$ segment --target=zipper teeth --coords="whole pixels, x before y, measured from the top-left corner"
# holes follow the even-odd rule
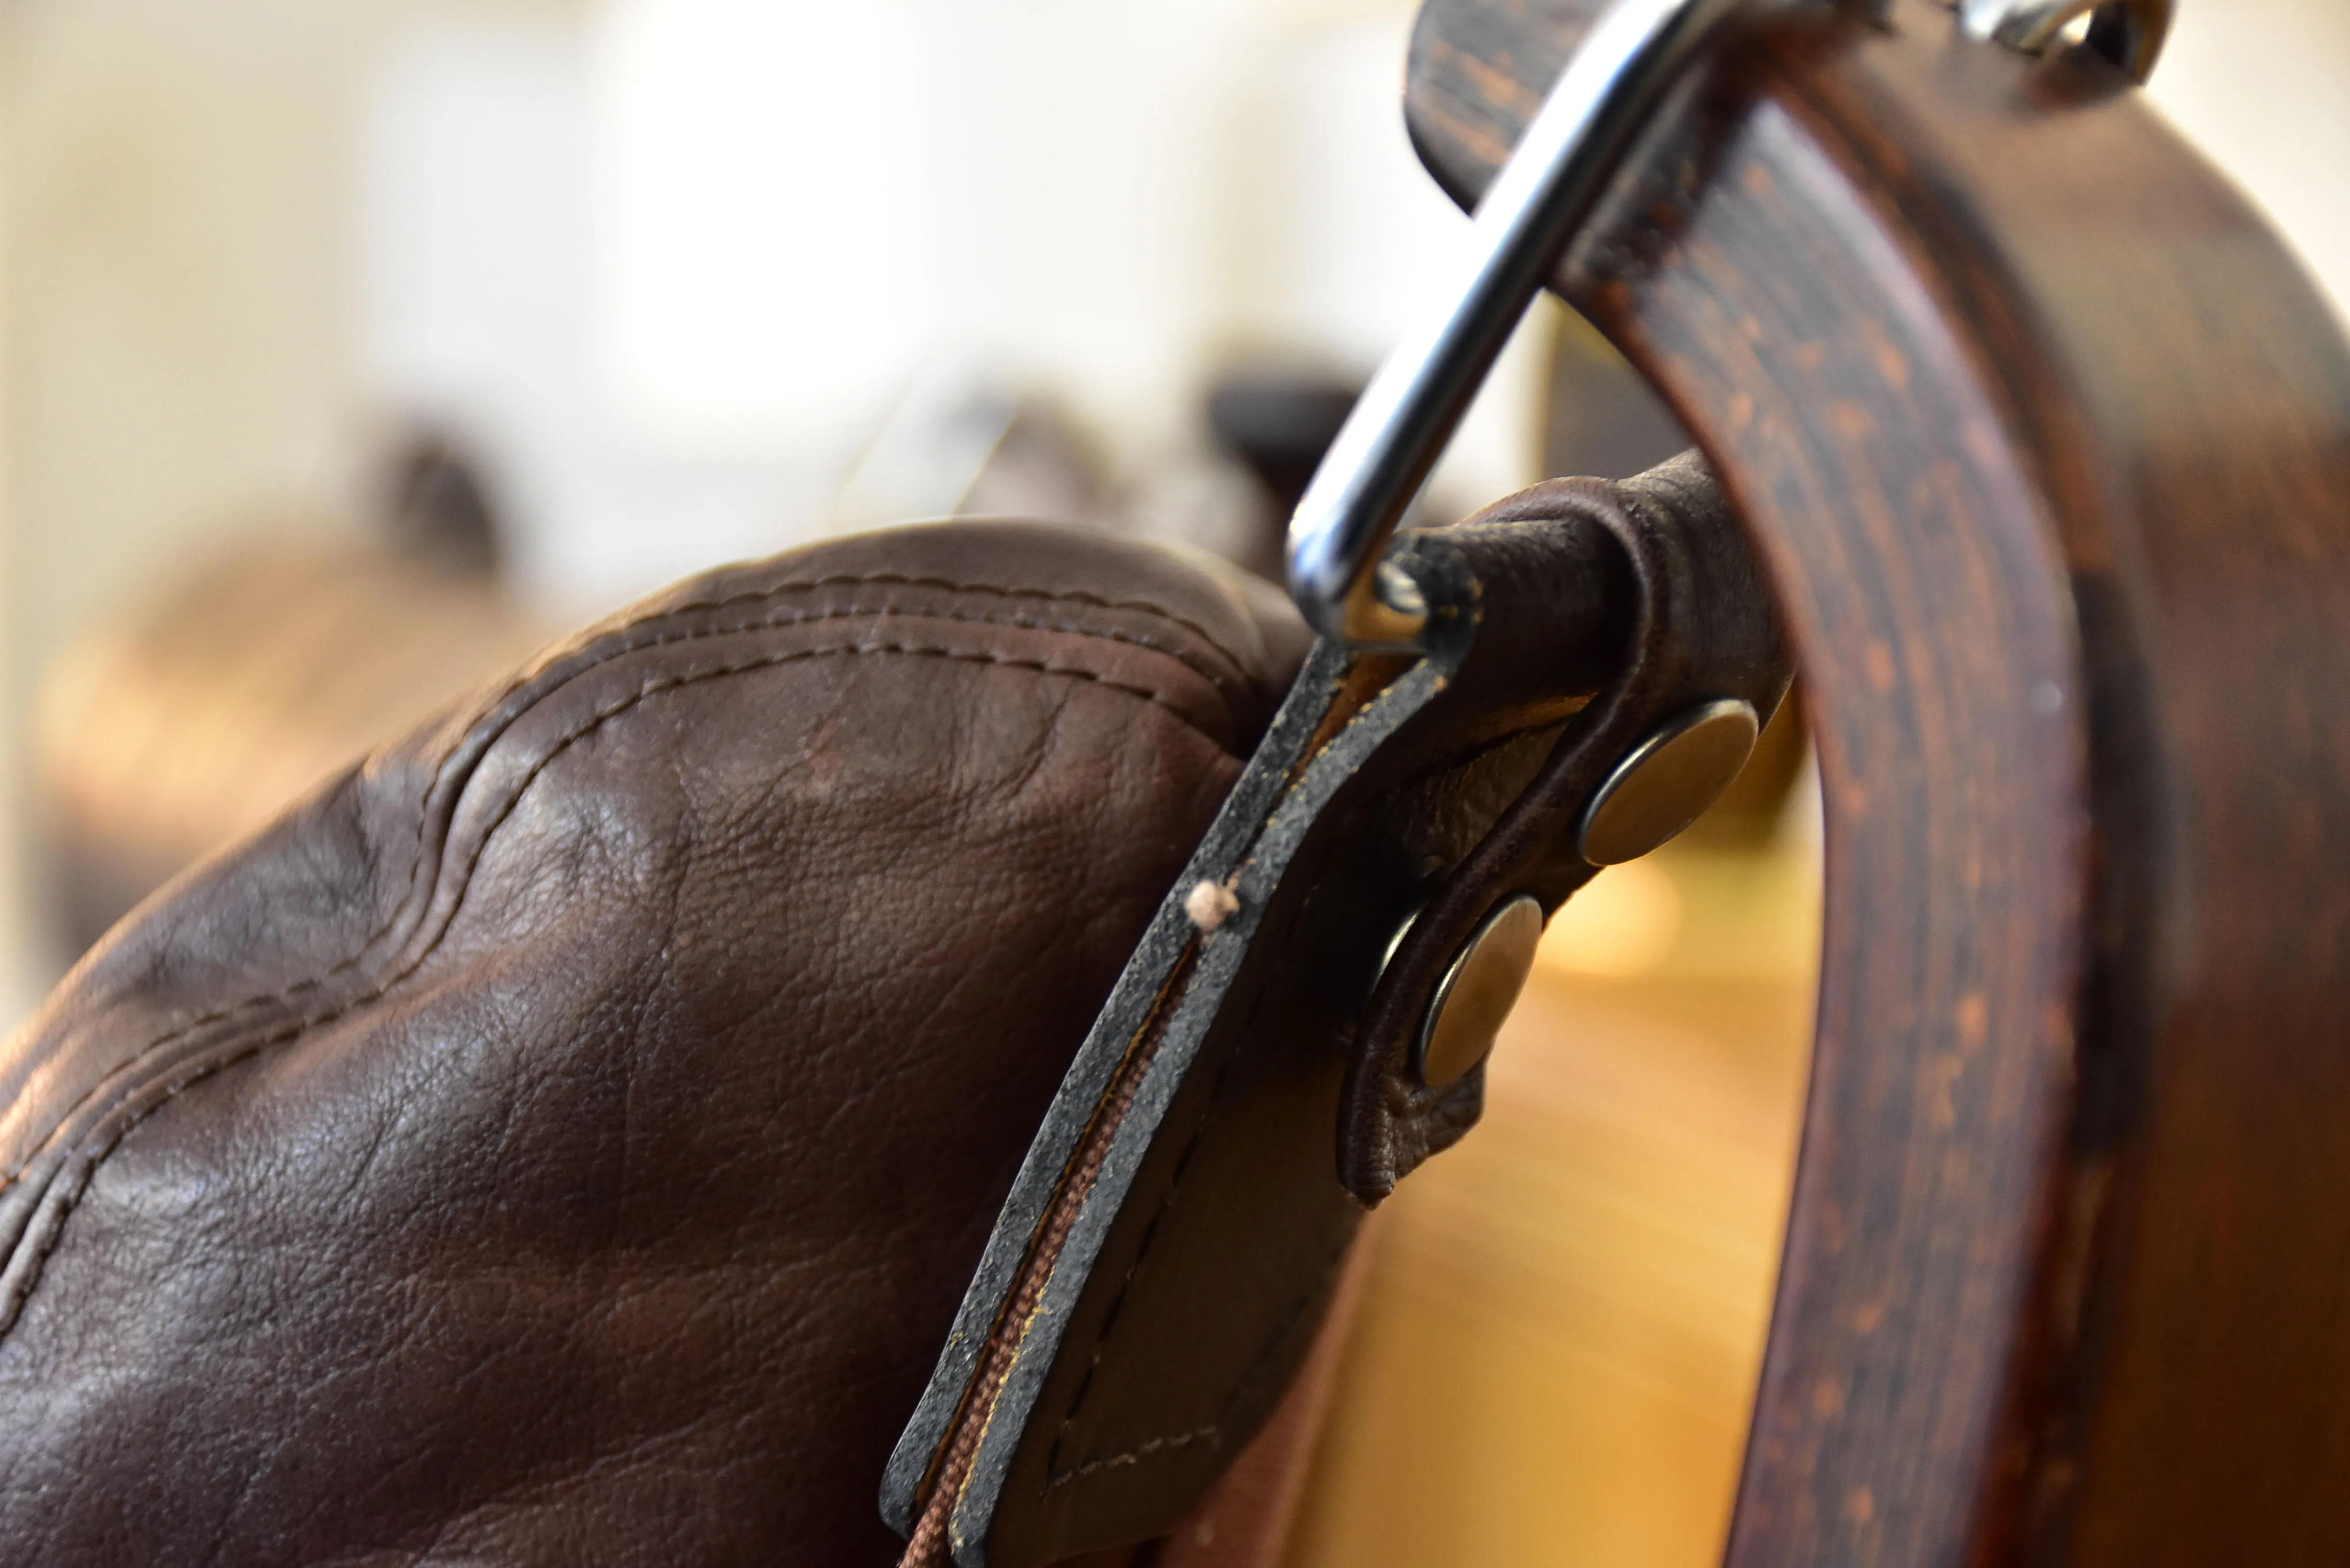
[[[951,1430],[928,1495],[898,1568],[948,1568],[952,1560],[951,1520],[979,1450],[1070,1232],[1097,1184],[1106,1157],[1165,1035],[1174,1000],[1191,978],[1196,942],[1179,961],[1130,1048],[1064,1177],[1053,1204],[1030,1247],[1018,1281],[988,1340],[969,1395]]]

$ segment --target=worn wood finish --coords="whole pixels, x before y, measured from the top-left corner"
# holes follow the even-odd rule
[[[1768,562],[1799,646],[1829,816],[1828,917],[1814,1085],[1776,1311],[1729,1556],[1732,1564],[2304,1563],[2350,1557],[2350,355],[2327,308],[2252,211],[2096,60],[2024,58],[1959,39],[1941,5],[1897,0],[1885,24],[1744,40],[1663,119],[1643,161],[1659,172],[1623,191],[1561,279],[1564,290],[1651,377],[1713,457]],[[1593,0],[1429,0],[1414,44],[1408,110],[1424,157],[1460,197],[1481,189],[1596,5]]]

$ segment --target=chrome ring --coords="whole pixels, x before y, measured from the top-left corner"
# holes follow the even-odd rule
[[[2174,0],[1960,0],[1960,29],[1978,41],[2000,43],[2032,56],[2046,53],[2069,25],[2085,16],[2093,16],[2088,42],[2141,84],[2149,78],[2160,55],[2174,15]]]

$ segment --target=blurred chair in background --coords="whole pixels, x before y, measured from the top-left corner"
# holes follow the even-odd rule
[[[172,577],[146,604],[111,619],[61,654],[38,695],[34,746],[35,806],[45,826],[47,921],[59,946],[78,954],[149,893],[203,855],[264,825],[323,777],[541,645],[553,629],[506,592],[500,578],[498,527],[481,477],[451,441],[425,433],[400,446],[388,464],[369,517],[334,526],[256,524]]]

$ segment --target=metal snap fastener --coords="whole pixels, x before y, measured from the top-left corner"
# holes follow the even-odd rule
[[[1576,847],[1583,859],[1594,866],[1617,865],[1646,855],[1685,829],[1731,784],[1752,754],[1760,729],[1754,708],[1741,699],[1710,702],[1681,714],[1634,748],[1596,792],[1579,829]]]
[[[1438,987],[1419,1038],[1414,1064],[1420,1080],[1431,1088],[1442,1089],[1459,1081],[1485,1059],[1532,971],[1544,919],[1539,901],[1522,894],[1506,901],[1489,916],[1464,946]]]

